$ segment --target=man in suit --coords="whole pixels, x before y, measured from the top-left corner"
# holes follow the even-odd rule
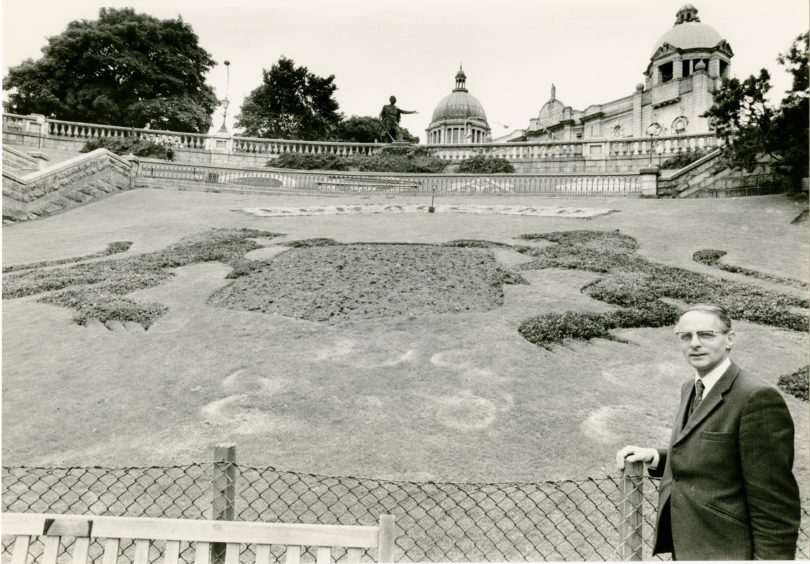
[[[800,519],[799,491],[792,470],[794,450],[794,429],[792,419],[781,393],[734,365],[729,356],[735,337],[728,314],[722,307],[700,304],[686,311],[678,321],[675,333],[686,360],[695,370],[695,377],[684,384],[668,450],[627,446],[617,452],[617,466],[623,470],[625,462],[644,461],[653,477],[661,477],[653,554],[670,552],[675,560],[702,560],[794,559]]]

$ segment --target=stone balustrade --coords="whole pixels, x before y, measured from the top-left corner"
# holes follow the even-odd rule
[[[171,143],[178,161],[213,164],[220,163],[261,166],[271,159],[286,153],[311,154],[329,154],[338,156],[369,155],[379,150],[385,144],[306,141],[244,137],[223,132],[200,134],[104,125],[48,119],[43,116],[3,114],[3,141],[24,145],[54,146],[60,143],[76,151],[87,141],[102,138],[135,138],[165,144]],[[644,158],[656,157],[659,161],[683,151],[718,147],[721,141],[711,134],[605,139],[598,138],[572,141],[548,141],[438,145],[427,145],[434,155],[450,163],[457,163],[477,155],[500,157],[515,163],[518,172],[631,171],[645,165]],[[570,163],[554,170],[555,163]]]
[[[431,174],[319,171],[306,171],[272,168],[255,168],[177,163],[153,159],[139,159],[138,185],[170,189],[174,188],[216,191],[235,191],[242,190],[251,192],[320,194],[325,193],[359,193],[423,195],[518,196],[572,197],[577,196],[638,196],[641,190],[640,176],[636,174],[489,174],[485,175],[467,174]]]
[[[461,161],[479,155],[503,158],[510,161],[546,159],[555,158],[583,158],[583,142],[521,142],[519,143],[492,143],[443,145],[429,145],[430,149],[434,155],[444,160],[453,161]]]
[[[240,153],[264,154],[269,156],[287,153],[316,154],[330,154],[339,156],[368,155],[385,146],[384,144],[368,143],[328,142],[292,140],[258,138],[233,136],[233,153]]]

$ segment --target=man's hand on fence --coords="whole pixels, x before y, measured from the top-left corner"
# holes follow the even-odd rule
[[[616,459],[617,469],[623,470],[626,462],[636,462],[640,461],[649,464],[655,460],[657,453],[656,449],[628,445],[617,452]]]

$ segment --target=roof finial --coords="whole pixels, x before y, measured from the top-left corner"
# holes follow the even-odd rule
[[[698,11],[696,7],[691,4],[685,4],[680,8],[676,14],[676,20],[675,25],[676,25],[688,22],[694,22],[699,23],[700,19],[698,16]]]
[[[550,100],[553,101],[556,99],[556,88],[554,84],[555,83],[552,83],[551,88],[551,93]]]
[[[456,85],[454,91],[462,91],[466,92],[467,90],[465,84],[466,76],[460,63],[460,67],[455,77]]]

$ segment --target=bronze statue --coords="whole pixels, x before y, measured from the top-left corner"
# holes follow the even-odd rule
[[[384,106],[380,113],[380,118],[382,122],[383,130],[383,136],[390,138],[390,141],[398,142],[402,140],[402,130],[399,125],[402,114],[413,114],[417,111],[410,111],[399,109],[396,105],[396,97],[391,95],[389,104]]]

